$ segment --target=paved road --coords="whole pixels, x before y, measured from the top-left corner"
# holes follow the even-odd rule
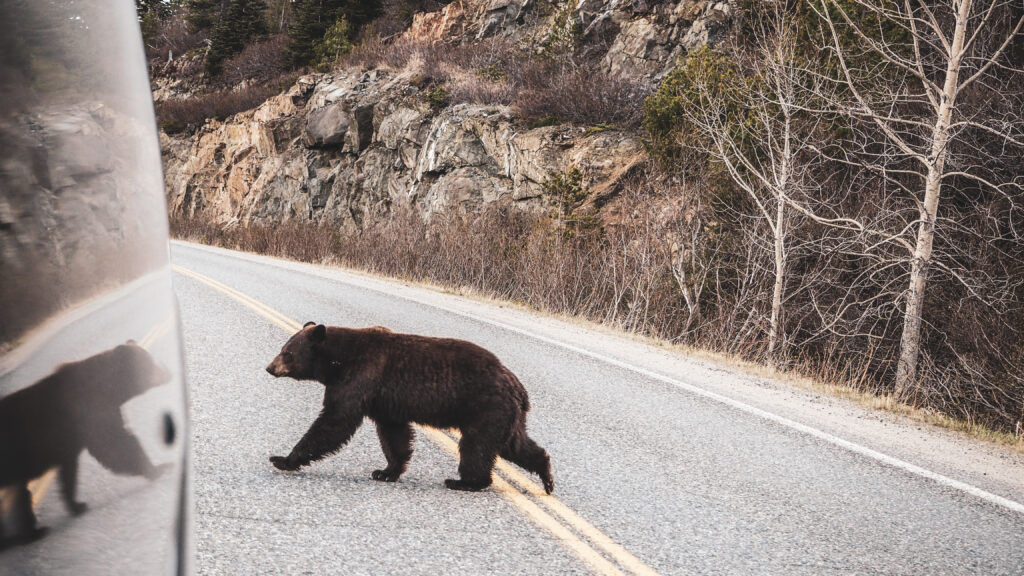
[[[435,294],[433,304],[408,297],[425,291],[310,266],[290,265],[177,243],[172,250],[190,382],[194,457],[196,570],[201,574],[561,574],[584,573],[741,574],[1024,574],[1024,511],[1013,471],[971,493],[957,481],[976,487],[988,473],[960,470],[936,453],[939,479],[924,477],[934,469],[927,453],[908,468],[881,460],[864,442],[841,447],[832,436],[793,428],[788,417],[774,418],[677,385],[657,374],[629,368],[646,357],[623,348],[603,354],[588,353],[590,342],[607,341],[607,336],[571,325],[542,337],[444,309],[435,302],[460,302],[456,296]],[[511,485],[481,493],[457,493],[444,489],[442,479],[456,475],[457,462],[438,433],[418,432],[411,468],[398,484],[377,483],[369,475],[384,463],[372,425],[366,424],[339,454],[293,474],[278,473],[266,459],[273,454],[286,454],[318,412],[322,392],[318,384],[273,379],[262,370],[288,337],[286,327],[309,320],[355,327],[383,324],[395,331],[464,338],[490,349],[520,377],[531,395],[530,434],[552,455],[556,479],[555,501]],[[474,303],[496,318],[505,313],[496,306]],[[1011,453],[1001,456],[1011,467],[1021,464]],[[934,445],[940,453],[947,441],[936,435]]]

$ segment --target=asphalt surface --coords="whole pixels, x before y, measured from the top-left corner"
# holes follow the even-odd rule
[[[457,313],[388,293],[386,282],[363,283],[342,274],[316,273],[200,247],[174,244],[171,257],[175,265],[214,280],[300,323],[308,320],[353,327],[384,325],[395,331],[468,339],[493,351],[523,382],[531,396],[529,434],[552,454],[557,500],[652,570],[664,574],[1024,574],[1024,513],[1020,512],[644,374],[578,351],[588,346],[587,330],[566,331],[566,347]],[[457,459],[419,432],[409,470],[396,485],[372,481],[369,474],[384,463],[372,424],[366,423],[343,451],[296,473],[279,473],[267,460],[270,455],[286,455],[318,413],[322,394],[320,384],[273,378],[263,370],[287,338],[287,332],[235,298],[180,272],[173,278],[181,309],[190,391],[193,449],[195,570],[200,574],[560,574],[593,573],[595,564],[497,490],[465,494],[444,489],[443,479],[456,476]],[[594,532],[569,528],[599,555],[628,574],[631,570],[594,543]],[[545,510],[544,498],[530,497]]]

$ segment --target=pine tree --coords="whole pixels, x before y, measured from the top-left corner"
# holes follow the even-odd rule
[[[292,63],[297,66],[309,65],[316,57],[315,45],[323,39],[328,30],[338,22],[345,20],[351,37],[362,26],[381,14],[380,0],[295,0],[292,9],[292,19],[288,29],[289,37],[289,53]]]
[[[227,9],[216,25],[205,63],[206,72],[214,75],[219,73],[223,61],[241,51],[245,45],[266,35],[267,31],[266,14],[266,4],[264,0],[230,0]]]
[[[163,19],[169,16],[174,10],[179,3],[175,1],[168,2],[161,0],[135,0],[137,14],[140,20],[148,15],[159,19]]]
[[[193,32],[206,31],[212,31],[226,11],[229,3],[228,0],[185,0],[185,18]]]
[[[350,29],[346,20],[342,18],[329,28],[321,40],[314,42],[315,66],[319,71],[329,71],[341,58],[352,50],[351,36]]]
[[[324,9],[325,0],[296,0],[292,8],[292,20],[288,28],[289,42],[289,57],[293,65],[301,66],[310,62],[314,58],[313,42],[322,37],[326,29],[322,23],[321,13]]]

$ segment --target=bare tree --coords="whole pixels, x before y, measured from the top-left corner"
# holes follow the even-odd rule
[[[810,165],[815,160],[813,137],[819,117],[805,113],[803,82],[809,75],[806,69],[796,65],[797,32],[795,24],[781,3],[772,2],[752,16],[752,46],[734,49],[727,60],[717,60],[706,52],[693,55],[692,77],[688,87],[694,94],[683,108],[686,121],[698,131],[700,137],[684,144],[697,147],[721,165],[733,183],[746,194],[771,235],[774,265],[767,352],[769,363],[774,364],[785,351],[785,335],[782,331],[790,232],[793,199],[805,195]]]
[[[890,2],[871,0],[823,0],[822,6],[812,5],[825,24],[838,70],[838,79],[849,98],[839,107],[846,113],[868,123],[879,136],[871,168],[883,173],[915,201],[918,216],[890,238],[907,246],[910,276],[904,296],[903,325],[895,386],[896,395],[905,398],[916,382],[921,343],[922,316],[929,272],[937,263],[933,257],[939,204],[945,186],[954,177],[1007,195],[1008,186],[1020,191],[1020,182],[993,182],[981,162],[950,162],[955,145],[973,131],[1006,145],[1021,146],[1020,125],[1003,118],[985,118],[963,105],[963,97],[974,84],[985,84],[1000,67],[1009,47],[1024,25],[1024,15],[1006,23],[1007,14],[1020,13],[1021,3],[1015,0],[994,0],[984,4],[969,0],[906,0]],[[970,291],[977,291],[977,286],[948,266],[944,268]]]

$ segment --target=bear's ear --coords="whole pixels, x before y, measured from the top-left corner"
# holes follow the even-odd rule
[[[126,345],[137,345],[137,342],[133,339],[129,339],[128,341],[127,339]]]
[[[303,325],[303,328],[305,328],[315,324],[317,323],[313,321],[309,321]]]
[[[321,324],[315,327],[310,333],[309,337],[312,342],[317,343],[324,341],[326,336],[326,327]]]

